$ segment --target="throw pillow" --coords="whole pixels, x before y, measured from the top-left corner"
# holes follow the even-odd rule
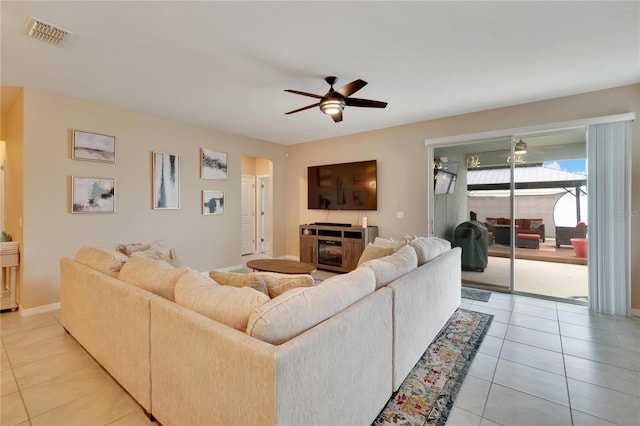
[[[128,258],[121,253],[100,248],[90,247],[83,247],[75,254],[75,261],[96,270],[109,275],[113,277],[117,277],[123,265],[127,262]]]
[[[175,287],[175,297],[176,303],[214,320],[241,331],[245,332],[251,314],[258,308],[270,300],[267,296],[249,287],[243,287],[239,288],[220,285],[210,278],[196,271],[191,270],[180,277]]]
[[[118,244],[116,249],[120,252],[128,256],[143,257],[154,259],[163,260],[174,266],[179,266],[180,264],[174,249],[169,249],[169,248],[164,240],[156,240],[152,242],[144,244],[140,243]]]
[[[235,287],[250,287],[266,295],[270,295],[263,279],[254,273],[249,273],[247,274],[243,273],[225,272],[212,270],[208,272],[210,277],[211,278],[218,283],[223,285]]]
[[[365,248],[358,262],[357,266],[359,266],[366,262],[370,260],[376,259],[387,256],[392,254],[397,250],[394,248],[386,247],[382,247],[370,244],[365,247]]]
[[[541,226],[543,222],[543,220],[532,220],[534,219],[530,220],[530,229],[540,229]]]
[[[376,290],[386,285],[416,268],[418,265],[418,259],[415,250],[407,245],[399,249],[393,254],[377,259],[370,260],[362,264],[362,267],[372,269],[374,273],[376,285]]]
[[[491,219],[487,218],[485,223],[489,226],[493,226],[492,227],[498,224],[498,220],[496,219]]]
[[[585,228],[587,227],[586,223],[585,223],[581,221],[577,223],[576,228]]]
[[[443,253],[451,249],[451,244],[449,241],[436,237],[421,237],[410,243],[410,246],[414,248],[416,252],[418,260],[418,266],[421,266]]]
[[[306,274],[283,274],[267,272],[257,272],[256,274],[262,278],[267,288],[269,297],[273,299],[283,293],[293,288],[308,287],[312,287],[316,285],[314,278],[310,275]]]
[[[281,344],[299,335],[323,321],[342,311],[374,291],[374,274],[369,268],[359,268],[346,274],[334,276],[313,287],[292,289],[273,299],[269,302],[255,309],[248,322],[246,330],[247,334],[266,342],[276,345]]]
[[[140,257],[131,257],[123,266],[118,276],[119,279],[128,283],[144,289],[174,302],[174,290],[177,280],[190,268],[184,267],[175,268],[171,265],[163,260],[157,260]]]
[[[394,250],[395,251],[407,243],[404,241],[396,241],[392,239],[386,239],[378,237],[376,237],[373,243],[374,246],[385,248],[390,248]]]

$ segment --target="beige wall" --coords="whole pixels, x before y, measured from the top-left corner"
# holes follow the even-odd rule
[[[20,105],[14,105],[7,118],[7,128],[9,136],[8,153],[12,164],[24,164],[24,208],[24,231],[22,253],[22,292],[19,302],[23,309],[59,302],[59,258],[72,255],[84,244],[114,249],[118,242],[146,242],[161,238],[177,250],[183,264],[199,270],[240,265],[240,195],[242,154],[273,160],[274,206],[282,205],[285,185],[285,146],[215,131],[113,107],[24,88],[24,161],[11,153],[11,145],[21,140]],[[116,179],[116,214],[69,214],[69,184],[70,176],[107,177]],[[152,150],[180,154],[181,206],[180,210],[152,210],[151,155]],[[113,164],[74,160],[70,159],[70,128],[116,136],[117,163]],[[228,177],[226,181],[199,179],[199,151],[201,147],[228,152]],[[224,190],[226,194],[224,215],[201,215],[201,193],[203,189]],[[274,255],[285,255],[284,212],[281,207],[273,211]],[[20,195],[13,193],[8,202],[21,204]],[[15,214],[6,216],[15,230]]]
[[[369,224],[379,226],[379,234],[384,237],[397,237],[406,234],[427,235],[427,183],[428,178],[427,155],[424,140],[429,139],[537,125],[631,112],[640,115],[640,84],[509,107],[421,122],[354,135],[288,146],[287,173],[287,254],[299,255],[298,224],[318,221],[358,223],[361,215],[357,212],[333,212],[311,211],[306,208],[306,175],[308,166],[341,162],[378,159],[378,211],[368,213]],[[634,165],[632,182],[640,182],[640,125],[637,119],[633,124],[632,159]],[[640,185],[634,185],[632,189],[632,235],[640,235],[640,214],[633,214],[640,211]],[[640,310],[640,262],[632,262],[632,307]],[[632,255],[640,254],[640,239],[632,237]],[[404,219],[397,218],[398,210],[404,213]]]

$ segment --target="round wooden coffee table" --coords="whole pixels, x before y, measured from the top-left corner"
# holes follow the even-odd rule
[[[287,274],[309,274],[315,271],[316,269],[315,265],[308,263],[291,260],[281,259],[254,259],[256,260],[251,260],[246,263],[247,267],[257,271],[273,272]]]

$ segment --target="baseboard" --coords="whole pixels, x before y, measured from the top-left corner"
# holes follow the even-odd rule
[[[21,316],[29,316],[52,311],[59,310],[61,307],[60,301],[52,304],[40,306],[32,308],[24,309],[20,308],[19,311]]]
[[[640,309],[631,308],[630,311],[631,315],[635,317],[640,317]]]
[[[235,271],[241,269],[243,269],[243,265],[241,264],[237,265],[231,266],[228,267],[220,268],[215,269],[215,270],[223,272],[230,272]]]

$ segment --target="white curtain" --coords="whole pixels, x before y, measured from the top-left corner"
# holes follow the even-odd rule
[[[631,243],[630,226],[631,186],[631,121],[609,123],[588,126],[587,150],[588,156],[588,202],[589,218],[588,229],[589,305],[592,310],[608,314],[629,316],[630,312]]]

